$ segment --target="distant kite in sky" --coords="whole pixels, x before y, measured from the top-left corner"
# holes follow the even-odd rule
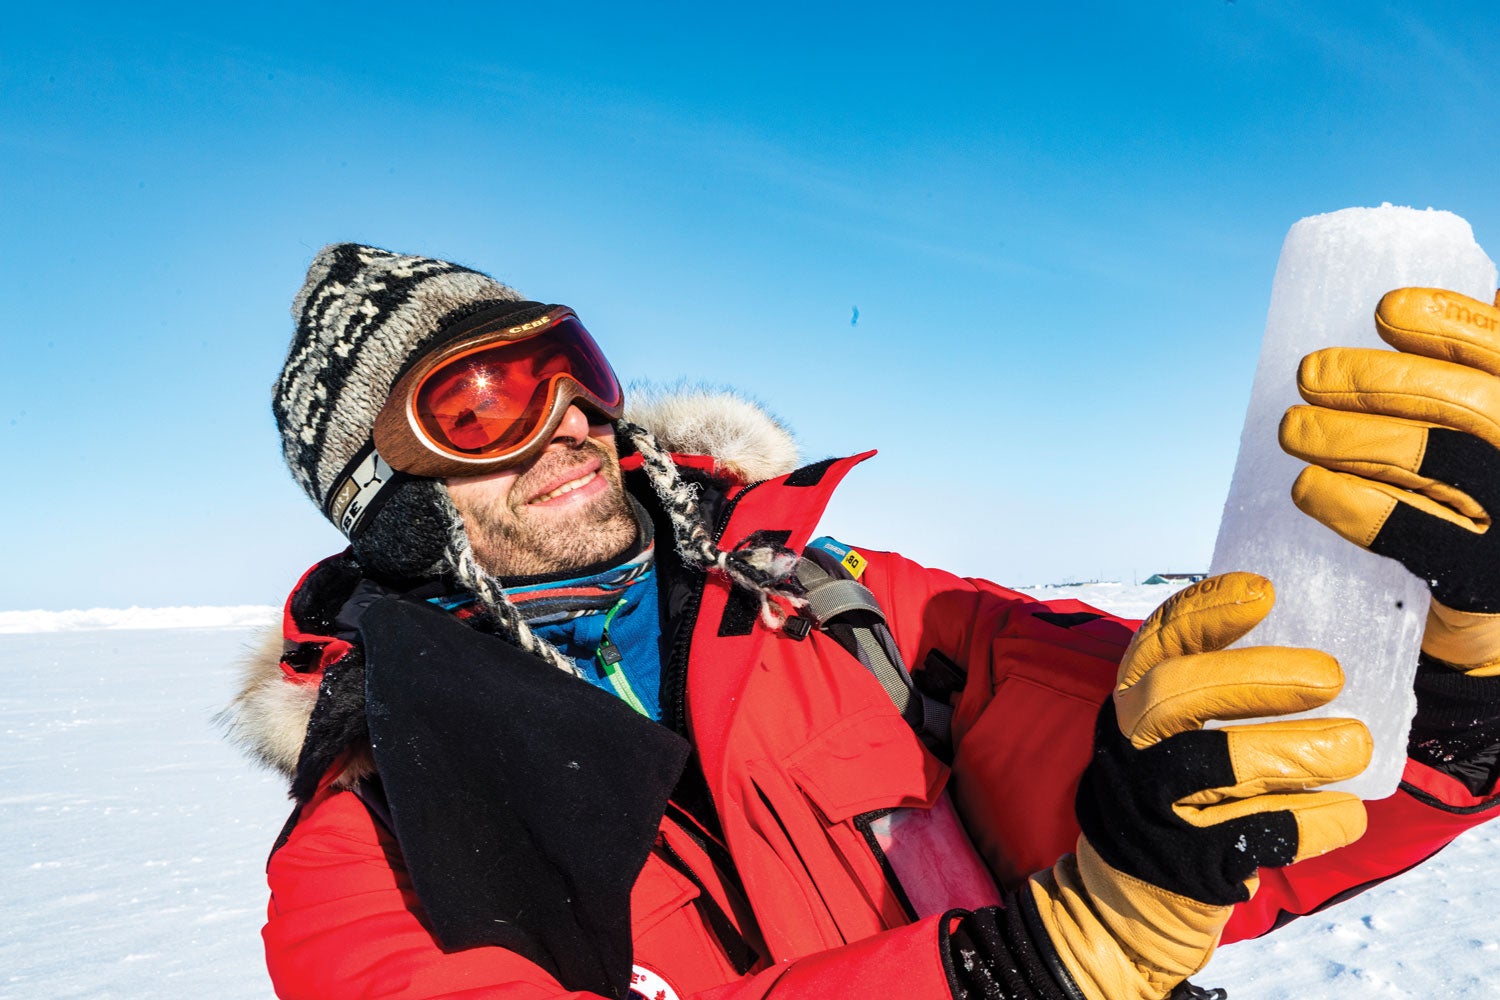
[[[852,307],[851,326],[853,326],[857,324],[859,317],[859,311],[857,306]]]

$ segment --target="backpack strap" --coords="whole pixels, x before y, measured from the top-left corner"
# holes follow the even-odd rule
[[[845,564],[816,548],[810,548],[797,564],[796,577],[806,591],[808,610],[818,628],[829,634],[871,671],[905,720],[936,755],[945,760],[951,759],[951,706],[926,695],[916,687],[886,622],[885,616],[873,593],[854,578]]]

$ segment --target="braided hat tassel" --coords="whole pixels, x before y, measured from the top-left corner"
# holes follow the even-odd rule
[[[678,551],[687,563],[709,572],[717,572],[733,584],[759,595],[761,623],[774,631],[784,627],[789,608],[799,610],[808,606],[795,575],[798,554],[782,545],[767,542],[755,533],[729,551],[715,545],[699,505],[697,485],[683,482],[669,455],[645,427],[622,420],[617,425],[642,457],[644,471],[668,513]]]
[[[448,559],[458,581],[467,588],[496,619],[500,632],[508,636],[522,650],[533,654],[566,673],[579,676],[580,672],[575,662],[550,643],[533,632],[520,612],[505,594],[499,581],[480,566],[473,552],[461,519],[456,519],[451,532]]]

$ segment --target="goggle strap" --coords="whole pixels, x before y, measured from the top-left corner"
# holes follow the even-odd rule
[[[364,525],[395,493],[394,487],[412,476],[394,469],[380,456],[372,442],[368,442],[352,458],[336,481],[337,487],[330,492],[324,511],[344,535],[352,540]]]
[[[557,307],[521,300],[494,300],[484,304],[478,304],[449,315],[435,339],[420,352],[406,361],[396,375],[397,382],[420,362],[425,355],[440,349],[456,340],[461,340],[471,335],[476,331],[494,323],[495,318],[507,318],[513,315],[528,317],[520,322],[529,323]]]

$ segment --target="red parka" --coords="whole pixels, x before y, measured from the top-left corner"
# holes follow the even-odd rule
[[[997,585],[922,567],[895,554],[859,549],[868,562],[861,578],[880,602],[905,660],[919,671],[934,649],[968,672],[955,705],[952,769],[923,747],[872,675],[831,637],[816,630],[801,640],[744,618],[723,578],[708,576],[690,621],[683,720],[709,790],[719,829],[709,829],[671,805],[630,897],[636,992],[645,997],[785,998],[887,995],[948,1000],[950,993],[938,937],[944,909],[993,903],[994,889],[974,874],[976,847],[1002,887],[1012,886],[1073,849],[1078,833],[1072,800],[1091,749],[1093,721],[1135,625],[1071,601],[1042,603]],[[268,866],[271,897],[263,940],[277,995],[290,1000],[353,998],[548,998],[573,995],[541,966],[499,946],[445,952],[430,933],[394,836],[334,768],[301,810]],[[1474,796],[1452,779],[1412,761],[1398,793],[1369,805],[1369,833],[1355,845],[1263,876],[1258,894],[1236,910],[1223,940],[1251,937],[1392,875],[1424,859],[1495,811],[1495,798]],[[728,549],[754,530],[774,532],[796,551],[805,546],[834,488],[859,457],[817,465],[728,494],[719,544]],[[922,853],[943,859],[933,878],[903,885],[912,862],[893,863],[888,817],[910,820]],[[287,636],[295,644],[323,643],[323,667],[345,653],[346,645],[326,643],[288,613]],[[973,839],[945,821],[950,797]],[[280,684],[316,683],[288,669]]]

